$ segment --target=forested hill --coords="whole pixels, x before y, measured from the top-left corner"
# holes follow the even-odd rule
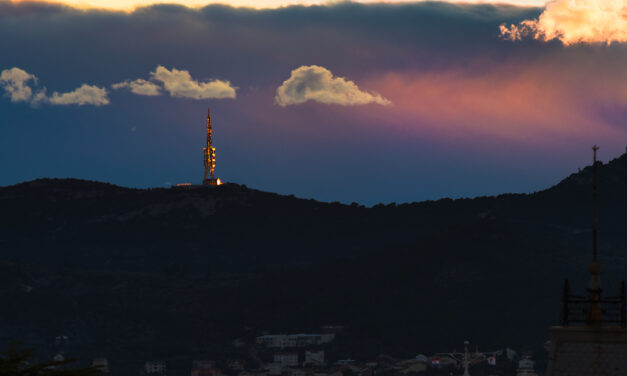
[[[587,281],[586,268],[591,253],[592,171],[590,165],[551,188],[535,193],[371,207],[326,203],[268,193],[229,183],[215,188],[130,189],[103,183],[68,179],[43,179],[0,188],[1,299],[13,302],[0,307],[0,330],[4,340],[15,339],[41,344],[58,334],[69,332],[86,356],[97,351],[127,364],[143,357],[213,355],[229,351],[233,338],[248,338],[266,331],[307,331],[327,323],[347,326],[332,352],[338,356],[367,357],[383,352],[411,356],[418,352],[443,351],[465,339],[491,346],[511,345],[540,346],[547,337],[547,328],[558,321],[560,288],[564,278],[570,278],[574,288],[583,290]],[[627,154],[606,164],[599,164],[600,250],[605,291],[614,296],[627,268]]]

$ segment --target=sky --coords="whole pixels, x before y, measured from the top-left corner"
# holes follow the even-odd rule
[[[601,145],[600,158],[606,161],[623,153],[627,144],[627,47],[626,2],[602,0],[557,0],[535,7],[498,3],[403,2],[399,3],[326,3],[314,6],[271,4],[250,8],[198,3],[152,5],[133,8],[136,2],[122,2],[113,9],[39,2],[0,2],[0,186],[45,177],[71,177],[102,181],[130,187],[163,187],[183,182],[200,183],[203,175],[202,153],[207,107],[212,109],[218,178],[254,188],[326,201],[355,202],[369,205],[543,190],[590,162],[592,144]]]

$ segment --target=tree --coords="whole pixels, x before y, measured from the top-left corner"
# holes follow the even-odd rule
[[[102,374],[102,371],[99,367],[77,368],[65,368],[66,365],[76,362],[75,358],[61,361],[54,360],[36,363],[31,362],[35,355],[34,350],[30,349],[22,348],[16,343],[9,345],[8,351],[0,352],[0,376],[90,376]]]

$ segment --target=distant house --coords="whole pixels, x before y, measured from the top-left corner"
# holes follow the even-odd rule
[[[92,367],[98,367],[103,373],[107,373],[109,372],[109,368],[108,361],[106,358],[94,358],[92,362]]]
[[[321,328],[324,332],[331,333],[337,333],[343,330],[344,328],[344,326],[340,325],[325,325],[321,326]]]
[[[256,338],[256,343],[260,345],[273,348],[284,348],[303,347],[314,346],[332,342],[335,337],[335,333],[324,333],[322,334],[278,334],[261,336]]]
[[[325,354],[323,350],[306,350],[305,353],[305,358],[304,365],[321,366],[325,365]]]
[[[211,361],[193,361],[193,367],[191,371],[191,376],[222,376],[222,371],[215,367],[215,363]]]
[[[279,352],[274,354],[274,363],[281,365],[283,367],[299,367],[299,357],[297,352]]]
[[[266,370],[267,370],[266,374],[269,375],[281,375],[283,370],[283,366],[281,364],[277,363],[270,363],[265,365]]]
[[[229,360],[227,363],[227,368],[231,370],[237,372],[245,370],[245,362],[242,360],[237,359],[235,360]]]
[[[397,370],[400,374],[407,375],[405,374],[420,373],[426,371],[428,367],[426,363],[416,360],[414,360],[410,362],[403,362]]]
[[[192,363],[192,369],[210,369],[215,367],[215,361],[213,360],[194,360]]]
[[[312,376],[307,370],[301,369],[292,369],[290,375],[288,376]]]
[[[341,359],[343,360],[338,360],[336,363],[336,365],[342,366],[345,365],[350,365],[355,364],[355,360],[351,359]]]
[[[146,361],[144,367],[146,374],[158,376],[165,376],[167,370],[165,361],[156,361],[152,360],[154,361]]]

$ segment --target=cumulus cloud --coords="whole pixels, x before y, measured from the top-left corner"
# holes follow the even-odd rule
[[[176,97],[196,99],[213,99],[236,98],[236,88],[232,86],[229,81],[215,80],[204,82],[193,80],[189,72],[185,70],[180,70],[173,68],[170,70],[162,66],[157,66],[156,71],[151,73],[152,79],[163,84],[164,88],[171,96]]]
[[[151,96],[157,96],[161,94],[160,86],[152,82],[142,79],[137,79],[133,81],[126,81],[114,84],[112,86],[113,89],[121,89],[125,88],[129,89],[133,93],[138,95]]]
[[[558,39],[565,45],[580,43],[604,43],[609,45],[614,42],[627,42],[627,1],[623,0],[553,0],[548,2],[544,11],[537,19],[525,20],[516,25],[512,23],[509,27],[505,24],[500,25],[500,30],[502,37],[515,41],[528,37],[544,41]]]
[[[26,102],[31,100],[32,94],[32,90],[30,86],[28,86],[27,82],[32,81],[36,83],[37,77],[17,67],[12,67],[14,68],[3,70],[0,74],[0,86],[2,86],[6,92],[6,94],[10,97],[12,102]]]
[[[389,105],[391,102],[376,93],[371,93],[360,90],[358,86],[353,82],[340,77],[334,77],[331,71],[321,66],[312,65],[310,66],[302,66],[291,71],[291,76],[277,88],[275,100],[279,105],[283,106],[299,104],[312,100],[327,104],[336,104],[345,106],[354,105],[362,105],[370,103],[376,103],[382,105]]]
[[[66,105],[75,104],[80,106],[88,104],[98,106],[106,105],[110,103],[108,98],[106,89],[91,85],[83,84],[83,85],[71,92],[62,93],[54,92],[52,96],[48,100],[49,103],[57,105]]]
[[[33,106],[37,106],[43,103],[58,105],[69,105],[71,104],[84,105],[88,104],[98,106],[109,104],[106,89],[95,86],[85,84],[73,91],[64,93],[54,92],[51,98],[47,96],[45,87],[33,95],[33,89],[27,84],[30,80],[33,84],[37,84],[37,77],[19,68],[15,67],[10,69],[4,70],[0,73],[0,86],[4,88],[8,96],[10,96],[12,102],[28,102]]]

